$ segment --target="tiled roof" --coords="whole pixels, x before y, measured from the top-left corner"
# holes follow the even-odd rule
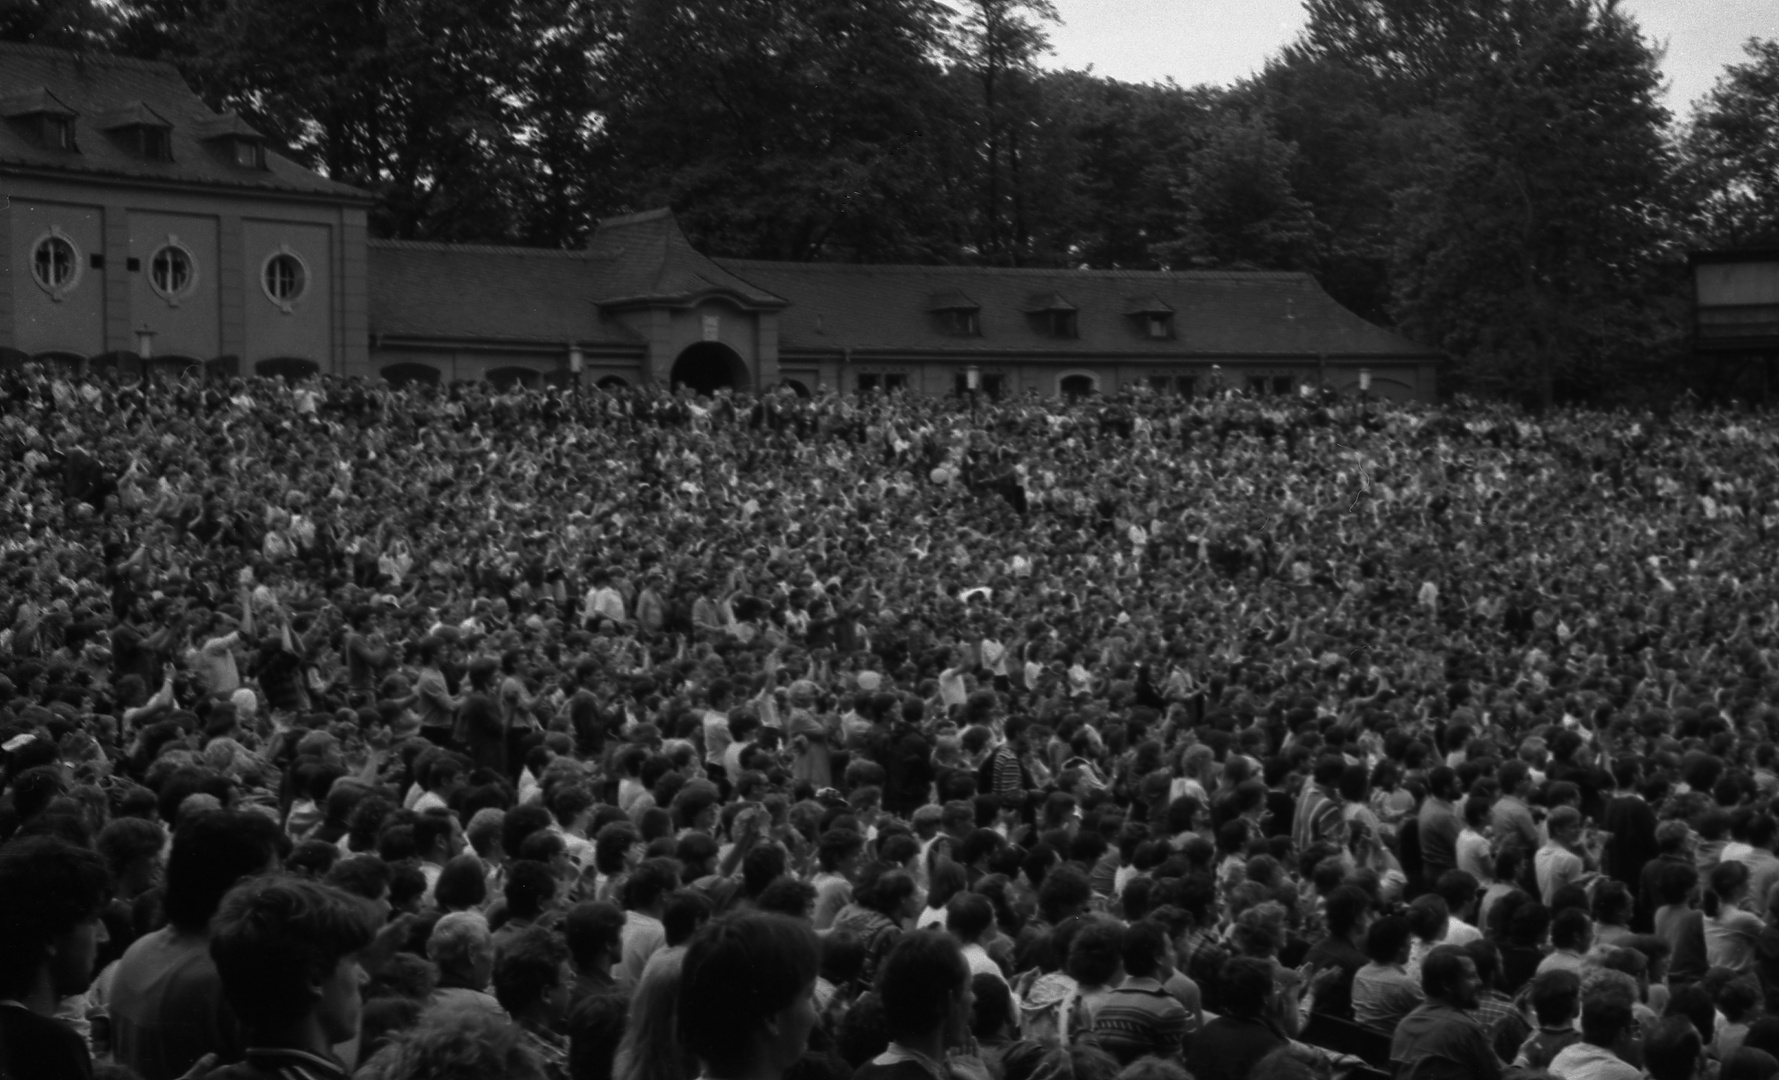
[[[721,259],[720,266],[789,302],[780,319],[780,345],[787,351],[941,352],[1034,357],[1124,354],[1134,357],[1225,356],[1436,356],[1395,333],[1371,324],[1337,303],[1307,274],[1268,272],[1176,272],[1053,270],[793,263]],[[948,333],[944,322],[933,314],[935,296],[963,293],[980,304],[978,337]],[[1056,299],[1076,309],[1076,338],[1060,338],[1046,333],[1047,322],[1028,313]],[[1140,314],[1173,311],[1173,338],[1151,338]]]
[[[669,210],[661,209],[602,220],[588,246],[589,253],[604,266],[597,293],[603,303],[616,307],[632,303],[689,304],[714,294],[725,294],[751,307],[772,308],[784,306],[781,298],[724,269],[721,265],[695,250],[683,234]]]
[[[549,249],[442,244],[371,239],[368,246],[369,314],[371,334],[447,340],[528,343],[637,345],[642,339],[617,321],[601,318],[594,296],[601,262],[584,252]]]
[[[43,147],[18,124],[0,121],[0,172],[9,166],[56,170],[69,173],[295,193],[359,201],[370,199],[366,192],[329,180],[272,151],[265,153],[266,169],[242,167],[203,144],[204,137],[215,138],[213,127],[220,118],[196,96],[173,65],[95,54],[80,54],[37,46],[0,43],[0,99],[46,92],[75,113],[76,152]],[[156,119],[171,125],[172,161],[148,161],[102,131],[118,123],[156,123]]]

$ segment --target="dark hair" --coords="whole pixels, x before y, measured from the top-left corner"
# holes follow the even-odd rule
[[[1472,962],[1468,953],[1462,947],[1451,945],[1438,945],[1423,958],[1421,965],[1421,985],[1423,993],[1428,997],[1446,997],[1454,983],[1462,976],[1464,963]]]
[[[53,939],[96,917],[110,894],[110,877],[104,861],[97,853],[53,836],[36,836],[13,840],[0,848],[0,928],[0,993],[20,999],[29,992]],[[73,992],[75,988],[59,987],[57,993]],[[94,973],[80,973],[84,980]]]
[[[1692,1080],[1703,1053],[1703,1042],[1697,1028],[1683,1017],[1670,1015],[1658,1021],[1644,1042],[1644,1061],[1651,1080]]]
[[[1125,931],[1122,956],[1126,976],[1134,978],[1154,978],[1161,970],[1169,942],[1168,930],[1158,923],[1147,920],[1140,920],[1131,924]]]
[[[626,909],[641,910],[652,906],[678,886],[678,866],[673,861],[659,858],[652,858],[643,860],[629,875],[622,888],[622,900]]]
[[[972,976],[971,981],[974,1004],[972,1018],[972,1034],[979,1040],[991,1038],[998,1030],[1017,1022],[1011,991],[1004,979],[998,975],[984,972]]]
[[[985,896],[971,892],[958,892],[945,904],[946,916],[945,928],[960,941],[967,944],[976,942],[995,922],[994,904]]]
[[[1383,964],[1394,963],[1405,945],[1410,941],[1411,933],[1408,921],[1400,915],[1387,915],[1374,920],[1368,930],[1364,950],[1367,958],[1376,963]]]
[[[626,920],[624,912],[614,904],[602,901],[581,901],[569,910],[563,924],[566,943],[576,968],[584,971],[595,968],[620,940]]]
[[[808,918],[818,893],[814,885],[806,881],[788,876],[781,876],[763,889],[755,900],[756,909],[764,913],[774,913],[797,918]]]
[[[447,910],[477,908],[487,899],[487,885],[483,866],[478,857],[467,853],[450,859],[440,873],[434,888],[434,899],[439,908]]]
[[[1690,1021],[1704,1042],[1709,1044],[1715,1035],[1715,1005],[1702,987],[1695,983],[1672,986],[1669,1000],[1663,1011],[1664,1017],[1679,1016]]]
[[[497,952],[491,987],[501,1007],[511,1014],[516,1014],[537,1004],[549,990],[559,985],[562,976],[561,963],[569,957],[568,948],[551,932],[539,926],[530,926],[508,938]]]
[[[1578,949],[1590,938],[1592,931],[1592,921],[1584,911],[1576,908],[1566,908],[1556,915],[1551,924],[1551,944],[1558,949]]]
[[[376,929],[372,911],[362,900],[335,888],[283,874],[252,879],[226,895],[212,925],[209,949],[231,1008],[249,1031],[282,1024],[304,1017],[313,1006],[312,985],[330,978],[340,963],[370,944]]]
[[[181,932],[194,933],[204,930],[231,888],[243,878],[265,871],[278,856],[282,833],[275,821],[262,814],[250,811],[214,810],[185,817],[176,831],[166,871],[166,883],[163,910],[171,924]]]
[[[756,1064],[750,1060],[755,1033],[769,1020],[810,990],[819,970],[819,947],[813,930],[802,922],[776,914],[742,913],[716,920],[702,928],[689,944],[683,960],[678,1014],[680,1039],[711,1075],[739,1075]]]
[[[1083,986],[1101,986],[1109,983],[1115,975],[1122,961],[1125,931],[1122,925],[1102,918],[1095,918],[1088,921],[1076,935],[1070,945],[1065,966],[1067,973]]]
[[[1549,1028],[1573,1021],[1579,1011],[1581,991],[1580,977],[1571,969],[1555,968],[1538,973],[1532,980],[1529,996],[1538,1023]]]
[[[665,904],[662,916],[663,931],[667,947],[676,947],[683,944],[703,925],[711,918],[714,909],[710,899],[702,893],[693,889],[679,889],[670,894]]]
[[[374,901],[383,897],[390,884],[390,867],[374,855],[359,855],[342,859],[331,868],[325,879],[327,884],[364,899]]]
[[[943,933],[926,929],[903,935],[880,964],[875,987],[883,1001],[888,1029],[892,1039],[904,1042],[916,1041],[944,1023],[954,1005],[953,992],[960,991],[970,980],[969,967],[956,940]]]
[[[510,865],[503,893],[510,918],[535,919],[542,911],[543,905],[555,897],[556,881],[547,865],[529,860],[517,860]]]
[[[1345,937],[1354,929],[1371,907],[1371,897],[1362,889],[1353,885],[1342,885],[1329,894],[1325,901],[1325,918],[1328,929],[1335,937]]]
[[[1270,961],[1249,957],[1234,957],[1224,963],[1220,975],[1223,1002],[1226,1012],[1237,1017],[1250,1018],[1260,1016],[1273,990],[1273,973]],[[1406,927],[1402,938],[1406,941]]]

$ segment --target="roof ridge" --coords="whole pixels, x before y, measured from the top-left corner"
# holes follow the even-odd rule
[[[183,76],[174,62],[169,60],[154,60],[124,56],[101,50],[85,50],[17,42],[0,42],[0,53],[13,53],[66,59],[78,64],[101,64],[106,66],[169,73],[183,80]]]
[[[835,272],[893,272],[931,274],[966,274],[977,273],[1010,274],[1024,276],[1074,276],[1083,274],[1139,280],[1168,281],[1184,279],[1196,280],[1267,281],[1313,281],[1313,275],[1305,271],[1167,270],[1140,270],[1120,268],[1069,267],[1065,268],[1006,267],[949,264],[855,263],[811,261],[807,262],[744,259],[712,256],[711,260],[726,269],[741,267],[770,270]]]

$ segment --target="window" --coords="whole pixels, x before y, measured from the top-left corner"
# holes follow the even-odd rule
[[[234,142],[234,160],[236,165],[244,168],[261,169],[265,168],[263,147],[255,141],[237,138]]]
[[[144,124],[140,128],[140,134],[142,156],[148,160],[165,162],[172,160],[170,130]]]
[[[880,377],[875,374],[859,374],[856,378],[856,387],[858,392],[862,394],[880,389]]]
[[[181,245],[171,241],[154,252],[150,260],[149,267],[150,283],[155,292],[170,300],[176,299],[189,291],[195,279],[195,268],[190,252]]]
[[[70,118],[45,114],[41,123],[41,142],[45,147],[60,150],[74,150],[73,123]]]
[[[892,373],[882,376],[882,387],[887,392],[901,391],[908,389],[909,378],[906,374],[896,373]]]
[[[992,400],[999,400],[1004,395],[1006,384],[1006,376],[998,373],[986,373],[981,376],[980,385],[981,392]]]
[[[1276,396],[1289,396],[1295,392],[1296,380],[1294,376],[1277,376],[1272,379],[1272,393]]]
[[[947,333],[959,336],[980,336],[979,311],[967,309],[952,309],[940,312],[942,322]]]
[[[40,286],[53,292],[72,287],[78,272],[79,262],[78,255],[70,241],[61,235],[54,234],[42,238],[35,247],[33,254],[33,274]]]
[[[1197,376],[1181,376],[1176,378],[1175,383],[1176,392],[1183,398],[1192,398],[1196,396]]]
[[[1172,387],[1172,380],[1169,376],[1161,375],[1153,375],[1148,377],[1149,388],[1158,395],[1168,393]]]
[[[1052,310],[1047,312],[1050,332],[1052,336],[1060,338],[1074,338],[1078,336],[1077,313],[1073,310]]]
[[[300,258],[288,250],[282,250],[267,258],[262,271],[262,285],[267,296],[288,313],[293,303],[301,298],[306,290],[307,282],[306,268]]]
[[[1166,339],[1172,337],[1172,324],[1171,315],[1167,313],[1149,313],[1146,317],[1147,335],[1152,339]]]
[[[1262,397],[1266,395],[1270,379],[1264,376],[1250,376],[1247,381],[1250,396],[1257,397]]]

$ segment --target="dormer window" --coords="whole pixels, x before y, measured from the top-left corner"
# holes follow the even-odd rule
[[[58,151],[75,151],[75,125],[76,113],[44,87],[33,91],[0,99],[0,116],[4,116],[19,132],[43,148]]]
[[[172,124],[152,108],[138,100],[95,119],[95,126],[135,153],[142,160],[154,162],[172,162]]]
[[[1079,336],[1077,308],[1059,293],[1043,293],[1031,298],[1026,307],[1027,314],[1034,320],[1037,329],[1051,337],[1062,339],[1072,339]]]
[[[927,309],[935,318],[941,331],[952,336],[981,336],[980,305],[961,291],[952,290],[937,294],[930,298]]]
[[[1125,305],[1125,315],[1132,320],[1141,334],[1151,340],[1169,340],[1175,336],[1174,311],[1170,306],[1153,295],[1130,298]]]
[[[196,126],[193,134],[215,154],[235,167],[246,169],[265,170],[266,164],[263,135],[231,111]]]

